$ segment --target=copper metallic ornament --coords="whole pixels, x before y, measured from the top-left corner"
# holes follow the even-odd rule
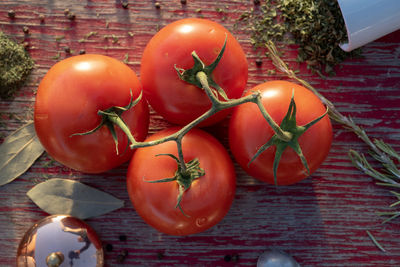
[[[17,267],[96,267],[104,266],[104,255],[102,245],[100,240],[95,232],[91,227],[81,220],[67,215],[51,215],[35,223],[26,233],[19,244],[17,255]]]

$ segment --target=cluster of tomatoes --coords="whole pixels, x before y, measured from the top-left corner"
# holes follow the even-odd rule
[[[166,129],[147,137],[149,125],[149,103],[156,112],[173,124],[186,125],[210,109],[211,103],[204,90],[180,79],[175,68],[190,69],[193,65],[193,50],[205,64],[211,64],[218,55],[226,39],[226,46],[223,56],[212,74],[212,78],[225,92],[229,99],[241,98],[248,79],[248,67],[245,55],[239,43],[223,26],[205,19],[184,19],[169,24],[158,32],[146,46],[141,60],[140,80],[128,66],[117,60],[106,56],[91,54],[70,57],[55,64],[48,72],[40,83],[37,93],[34,118],[36,132],[48,154],[61,163],[78,171],[89,173],[104,172],[130,160],[127,176],[127,188],[132,202],[139,215],[150,225],[162,232],[173,235],[187,235],[204,231],[219,222],[227,213],[234,198],[236,183],[235,169],[226,148],[213,136],[200,129],[192,129],[182,139],[182,151],[186,163],[196,159],[204,173],[192,182],[184,193],[177,207],[180,185],[170,177],[176,177],[178,165],[174,159],[178,154],[176,142],[169,142],[129,150],[129,139],[124,131],[112,125],[103,115],[111,110],[120,112],[122,121],[131,131],[135,140],[149,142],[168,136],[178,130],[179,126]],[[252,161],[253,155],[275,134],[254,103],[245,103],[234,108],[229,124],[229,145],[235,159],[246,172],[263,181],[274,184],[275,146],[268,148]],[[301,180],[317,169],[329,152],[332,136],[332,128],[327,115],[301,135],[298,140],[302,153],[307,161],[309,171],[305,170],[304,164],[294,150],[289,148],[282,153],[275,179],[276,185],[288,185]],[[270,81],[257,86],[246,93],[260,92],[262,103],[272,118],[279,124],[285,118],[293,93],[296,104],[295,114],[298,126],[306,124],[325,113],[326,108],[312,92],[301,86],[285,81]],[[225,109],[203,122],[202,126],[214,124],[226,117],[228,113]],[[141,99],[131,107],[126,108],[133,99]]]

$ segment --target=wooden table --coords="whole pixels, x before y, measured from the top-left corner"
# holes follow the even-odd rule
[[[112,244],[114,249],[105,256],[107,266],[255,266],[258,256],[270,247],[287,251],[303,266],[400,266],[400,219],[384,224],[376,212],[390,211],[389,205],[397,200],[387,189],[376,185],[374,180],[353,167],[346,153],[351,148],[367,153],[367,147],[352,133],[345,130],[338,124],[334,124],[334,139],[330,154],[319,170],[310,177],[295,185],[284,187],[276,187],[262,183],[248,176],[236,165],[237,177],[237,193],[231,209],[225,218],[216,226],[203,233],[186,237],[167,236],[156,231],[143,222],[131,205],[125,187],[125,175],[127,164],[106,173],[97,175],[82,174],[57,164],[46,167],[49,157],[45,154],[23,175],[11,183],[0,188],[0,266],[14,266],[17,246],[24,233],[35,222],[47,216],[26,196],[26,192],[36,184],[50,178],[56,177],[76,179],[113,195],[125,201],[125,206],[116,211],[87,221],[98,233],[104,244]],[[129,54],[129,66],[139,74],[141,55],[146,44],[159,28],[177,19],[188,17],[204,17],[218,22],[230,29],[243,46],[249,61],[249,77],[248,88],[267,80],[285,78],[285,76],[267,74],[272,65],[267,59],[260,68],[254,64],[260,52],[252,49],[247,33],[233,30],[233,25],[240,12],[251,9],[253,1],[190,1],[184,6],[177,0],[160,1],[161,9],[155,9],[153,0],[129,1],[128,9],[122,8],[121,1],[93,0],[83,1],[1,0],[0,5],[0,29],[18,40],[27,40],[30,45],[29,51],[36,62],[36,66],[26,86],[21,89],[13,100],[0,100],[0,111],[3,121],[0,127],[1,139],[32,118],[32,110],[37,86],[48,69],[59,60],[67,57],[63,47],[69,46],[75,55],[83,48],[87,53],[99,53],[122,60]],[[382,138],[393,145],[395,149],[400,150],[400,31],[364,46],[364,59],[348,60],[338,68],[336,76],[324,79],[312,74],[302,65],[298,66],[295,60],[296,46],[286,47],[284,58],[292,66],[301,68],[300,76],[310,82],[332,101],[341,112],[352,117],[359,125],[363,126],[371,137]],[[209,130],[227,146],[227,120]],[[155,132],[169,125],[153,112],[150,132]],[[130,253],[123,264],[118,264],[116,260],[118,254],[124,248]],[[370,231],[385,249],[385,253],[379,250],[367,235],[366,230]],[[77,41],[90,31],[97,31],[98,35],[82,43]],[[63,13],[67,7],[77,15],[75,21],[69,21]],[[238,261],[227,261],[226,255],[239,255]],[[12,8],[17,16],[12,21],[6,14]],[[118,37],[118,42],[114,43],[105,37],[113,34]],[[22,26],[28,26],[31,34],[23,36]],[[119,241],[120,234],[128,236],[126,241]],[[41,23],[39,14],[45,14],[45,20]],[[129,37],[128,32],[134,33],[134,37]]]

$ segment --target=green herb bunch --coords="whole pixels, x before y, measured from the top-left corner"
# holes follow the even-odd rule
[[[19,44],[9,38],[2,32],[0,32],[0,97],[4,99],[12,97],[15,91],[21,87],[25,83],[26,79],[30,73],[34,66],[34,62],[22,45]]]
[[[334,67],[347,58],[362,56],[360,48],[349,53],[342,50],[339,46],[339,44],[347,41],[347,34],[343,18],[339,7],[337,1],[327,0],[267,0],[258,8],[254,8],[242,14],[238,21],[246,22],[250,25],[251,41],[254,47],[264,47],[268,41],[281,42],[299,45],[297,60],[299,62],[306,62],[308,68],[322,76],[325,74],[334,75]]]

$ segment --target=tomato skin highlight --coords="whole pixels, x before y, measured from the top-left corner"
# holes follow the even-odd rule
[[[229,130],[229,144],[234,157],[241,167],[250,175],[260,180],[274,185],[273,164],[276,149],[275,146],[270,147],[261,154],[249,165],[248,164],[258,149],[268,141],[274,134],[273,130],[267,123],[256,105],[252,103],[246,103],[235,108],[230,121]],[[307,124],[320,116],[326,112],[326,108],[318,98],[311,91],[304,87],[294,83],[286,81],[270,81],[259,85],[248,91],[246,95],[250,94],[255,91],[261,92],[263,105],[274,120],[280,124],[287,112],[291,97],[294,89],[294,98],[297,108],[297,112],[296,121],[299,126]],[[326,116],[307,130],[303,135],[299,137],[299,143],[303,153],[307,161],[311,174],[318,168],[328,155],[332,141],[332,126],[328,114]],[[287,148],[283,153],[277,171],[277,185],[289,185],[300,181],[309,176],[298,155],[291,148]]]
[[[226,36],[227,40],[225,53],[212,75],[215,82],[224,89],[229,98],[241,98],[246,85],[248,76],[248,66],[246,57],[240,45],[230,32],[219,24],[205,19],[189,18],[176,21],[164,27],[150,40],[145,49],[142,57],[140,74],[145,96],[156,112],[172,123],[180,125],[186,125],[204,113],[211,107],[211,103],[203,90],[179,79],[174,66],[184,69],[192,69],[194,62],[191,54],[194,50],[206,65],[212,64],[223,46]],[[214,124],[229,114],[230,110],[224,110],[213,116],[200,125],[204,126]]]
[[[42,79],[37,92],[34,115],[34,122],[37,135],[48,154],[57,161],[73,169],[87,173],[100,173],[116,167],[129,160],[133,152],[128,146],[128,139],[121,129],[115,127],[119,143],[118,148],[120,153],[117,155],[114,141],[108,128],[104,126],[92,134],[81,136],[71,136],[75,134],[90,131],[100,124],[102,118],[96,112],[115,106],[127,106],[131,100],[130,90],[135,100],[139,95],[142,88],[139,80],[134,72],[128,66],[117,60],[110,57],[93,54],[87,54],[67,58],[55,64]],[[146,102],[143,98],[138,104],[122,114],[123,119],[137,140],[143,140],[147,134],[149,123],[149,110]]]
[[[226,150],[213,136],[199,129],[192,129],[183,139],[183,154],[186,162],[196,158],[200,160],[200,167],[205,171],[205,175],[195,180],[182,196],[181,206],[185,214],[177,207],[178,187],[177,181],[157,183],[146,182],[173,177],[177,168],[177,162],[170,157],[164,155],[155,156],[159,154],[169,153],[177,156],[177,148],[176,143],[172,141],[151,147],[139,148],[134,153],[128,169],[127,180],[128,193],[135,209],[145,222],[159,231],[169,235],[181,236],[194,234],[205,231],[222,220],[229,210],[234,198],[236,186],[236,178],[233,164]],[[156,140],[176,132],[179,128],[173,127],[159,132],[149,137],[146,141]]]

